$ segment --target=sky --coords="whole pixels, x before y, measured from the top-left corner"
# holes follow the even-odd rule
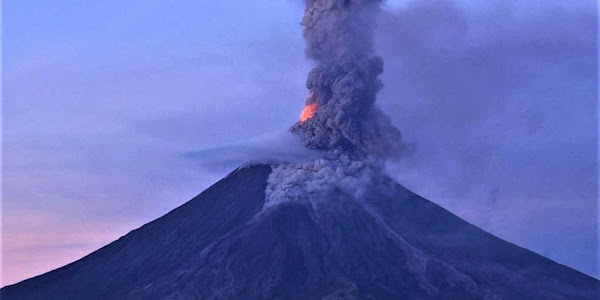
[[[74,261],[189,200],[234,168],[235,159],[217,167],[204,164],[195,153],[286,129],[297,120],[306,96],[305,78],[313,63],[305,58],[300,22],[304,7],[300,0],[208,1],[73,1],[7,0],[2,7],[2,286],[35,276]],[[501,1],[396,1],[385,3],[376,32],[376,50],[386,63],[378,103],[404,135],[409,152],[388,164],[388,171],[397,181],[488,232],[598,278],[598,176],[597,163],[598,105],[597,10],[595,0]]]

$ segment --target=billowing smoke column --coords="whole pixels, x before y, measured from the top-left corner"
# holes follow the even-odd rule
[[[306,0],[306,8],[302,23],[307,44],[306,55],[318,64],[308,75],[307,84],[309,91],[305,107],[300,116],[300,120],[291,130],[302,137],[304,144],[309,148],[323,151],[324,157],[307,162],[275,165],[269,177],[266,192],[265,210],[276,207],[282,203],[293,202],[309,203],[315,211],[339,201],[360,201],[368,190],[375,187],[378,191],[386,188],[380,184],[384,158],[399,151],[401,136],[399,130],[392,126],[390,120],[375,105],[376,95],[383,85],[378,77],[383,71],[383,60],[374,54],[373,45],[374,21],[382,0]]]
[[[306,8],[302,23],[305,29],[303,33],[307,43],[306,54],[318,64],[310,71],[307,81],[307,87],[310,91],[306,104],[317,108],[310,118],[305,118],[292,127],[292,131],[298,133],[304,140],[305,145],[311,149],[324,150],[337,150],[357,158],[369,155],[385,155],[399,151],[400,133],[391,123],[388,117],[381,112],[374,104],[377,92],[381,89],[382,84],[378,77],[383,71],[383,60],[374,54],[373,45],[373,32],[375,24],[375,18],[382,0],[306,0]]]

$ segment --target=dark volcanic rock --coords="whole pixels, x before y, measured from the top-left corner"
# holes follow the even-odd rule
[[[386,189],[371,189],[364,199],[323,199],[324,206],[298,202],[283,203],[264,211],[266,179],[272,170],[269,166],[260,165],[238,169],[189,202],[74,263],[34,278],[3,288],[1,294],[3,300],[20,299],[596,299],[600,285],[597,280],[493,236],[466,222],[390,180],[385,183]]]

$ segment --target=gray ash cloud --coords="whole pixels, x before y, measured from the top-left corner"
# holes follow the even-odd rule
[[[382,1],[378,0],[306,0],[306,8],[302,23],[304,27],[303,34],[307,44],[306,53],[308,58],[313,59],[318,65],[310,71],[307,80],[307,87],[310,91],[306,104],[317,103],[317,110],[313,117],[303,122],[299,122],[292,127],[292,131],[300,135],[308,148],[320,150],[339,150],[354,156],[387,155],[397,152],[400,148],[401,135],[399,130],[392,125],[390,120],[375,104],[377,92],[383,87],[378,77],[383,71],[383,60],[374,54],[373,45],[373,34],[376,16]]]

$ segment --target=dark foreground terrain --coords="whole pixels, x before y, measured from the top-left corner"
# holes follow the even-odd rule
[[[597,299],[600,285],[597,280],[491,235],[472,225],[390,180],[386,189],[373,189],[360,201],[338,198],[322,206],[299,202],[283,204],[264,212],[266,180],[272,169],[267,164],[238,169],[195,198],[164,216],[141,227],[114,242],[67,266],[4,288],[0,291],[2,300],[49,299]]]

